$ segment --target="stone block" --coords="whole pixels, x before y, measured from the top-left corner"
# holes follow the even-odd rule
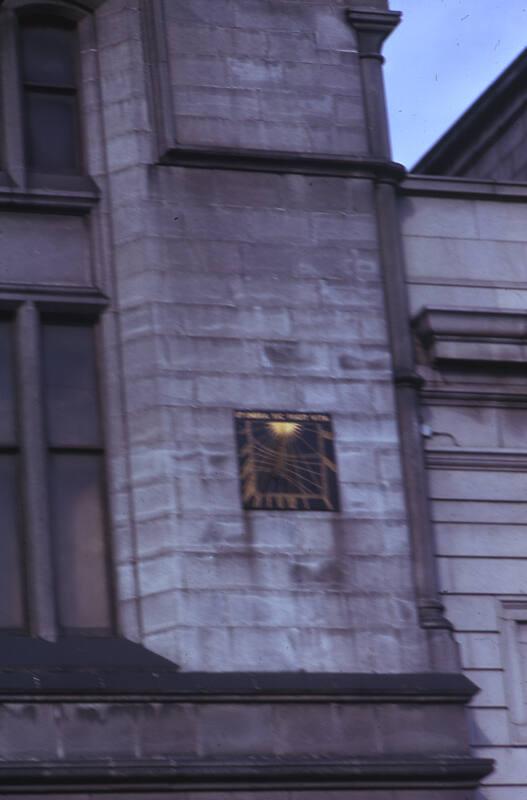
[[[287,4],[279,3],[274,0],[236,0],[234,7],[234,21],[235,27],[265,31],[271,33],[278,31],[291,32],[311,32],[312,22],[308,10],[297,4]]]
[[[109,166],[111,171],[115,171],[134,166],[142,162],[142,143],[139,136],[134,133],[125,133],[115,137],[107,142],[107,153]]]
[[[141,606],[144,629],[146,635],[151,634],[159,630],[164,630],[172,628],[176,626],[180,618],[177,612],[178,595],[177,591],[167,591],[157,594],[144,597],[141,601]]]
[[[213,25],[221,27],[233,27],[235,20],[233,15],[234,7],[231,0],[219,0],[212,8],[208,0],[182,0],[178,3],[174,3],[170,0],[164,2],[166,18],[170,22],[198,25]]]
[[[508,711],[504,708],[472,708],[469,718],[471,744],[477,747],[491,745],[505,746],[510,743],[509,716]]]
[[[527,434],[525,422],[525,409],[502,408],[497,416],[497,426],[502,444],[505,448],[523,448],[527,447]]]
[[[135,599],[138,595],[138,589],[134,567],[129,564],[120,564],[114,567],[114,571],[118,597],[124,601]]]
[[[487,670],[469,670],[464,673],[480,690],[472,700],[471,705],[478,708],[488,708],[505,707],[508,703],[505,695],[504,676],[502,672],[497,670],[493,671]]]
[[[401,204],[401,217],[402,231],[405,236],[433,237],[471,239],[478,239],[480,234],[478,229],[475,206],[470,200],[420,197],[404,198]]]
[[[182,555],[169,552],[165,552],[160,556],[142,560],[138,565],[138,581],[142,597],[164,593],[183,587],[184,564]],[[167,536],[167,547],[174,548],[177,543]],[[149,612],[153,620],[156,612]]]
[[[281,90],[271,91],[262,91],[259,97],[259,104],[262,118],[291,119],[297,120],[299,116],[307,120],[327,120],[329,124],[333,108],[333,103],[330,95],[314,89],[306,90],[301,93]]]
[[[524,242],[502,241],[503,242],[475,240],[459,237],[443,237],[418,235],[405,237],[405,251],[407,256],[409,275],[414,278],[435,279],[439,284],[446,279],[455,284],[462,284],[466,282],[498,285],[504,281],[513,282],[522,282],[522,266],[525,255],[525,246]],[[477,295],[472,297],[465,291],[467,306],[473,307],[478,305]],[[462,296],[458,289],[456,296],[452,296],[444,303],[451,306]],[[498,262],[501,266],[498,274],[495,267]],[[432,305],[438,305],[440,301],[436,300]]]
[[[328,347],[312,343],[303,343],[296,340],[288,341],[273,341],[261,343],[259,362],[265,370],[273,370],[274,375],[279,373],[311,375],[326,374],[330,372],[330,363]]]
[[[308,649],[302,646],[301,636],[294,636],[298,629],[282,628],[269,629],[265,628],[249,628],[245,626],[240,628],[233,627],[229,629],[229,640],[231,644],[230,659],[231,669],[243,671],[265,671],[271,663],[277,671],[293,671],[308,668],[306,658],[311,664],[311,650],[308,656]]]
[[[496,306],[498,296],[502,290],[486,287],[457,285],[453,283],[443,286],[435,284],[419,284],[419,279],[428,280],[422,275],[408,287],[409,293],[410,314],[413,318],[421,311],[423,307],[436,305],[442,307],[448,306],[490,308]],[[515,292],[508,290],[505,299],[499,305],[506,308],[526,307],[518,297],[514,298]],[[418,264],[418,258],[414,262]]]
[[[353,202],[353,189],[355,182],[348,179],[328,176],[308,176],[292,174],[283,176],[283,181],[285,185],[284,199],[289,207],[327,213],[332,211],[349,212]],[[345,251],[349,256],[349,250]]]
[[[432,709],[417,705],[406,705],[402,708],[391,704],[384,704],[377,709],[377,721],[379,726],[383,752],[393,753],[416,753],[425,754],[440,753],[444,755],[451,754],[467,753],[468,749],[467,733],[464,718],[465,713],[463,708],[448,705],[438,706]],[[423,737],[423,730],[427,730],[427,735]]]
[[[453,502],[449,500],[435,500],[432,507],[434,521],[450,523],[456,522],[477,524],[482,523],[487,524],[502,523],[504,507],[501,503],[480,501],[459,501]],[[507,502],[506,507],[508,524],[524,524],[524,516],[525,512],[524,503]]]
[[[118,756],[131,758],[135,756],[137,741],[137,724],[138,710],[132,705],[86,703],[82,704],[63,705],[60,721],[62,744],[66,758],[93,757],[112,757]]]
[[[326,89],[335,94],[346,94],[360,97],[361,93],[360,74],[353,65],[336,65],[320,63],[314,64],[292,62],[284,65],[284,85],[298,90],[315,86]]]
[[[377,477],[377,467],[374,453],[369,449],[347,445],[341,445],[339,449],[338,462],[339,472],[341,479],[350,482],[363,482],[370,483],[374,482]]]
[[[189,588],[179,590],[177,606],[180,624],[205,628],[209,627],[213,621],[215,626],[236,624],[235,616],[231,612],[231,602],[234,594],[219,593],[214,589],[210,588],[204,589]]]
[[[206,509],[211,513],[214,508],[214,513],[235,513],[240,509],[239,488],[239,481],[230,476],[226,476],[224,480],[214,479],[206,479],[199,475],[182,475],[177,477],[178,501],[183,512],[202,512]]]
[[[497,607],[495,598],[491,596],[445,595],[443,600],[448,618],[459,632],[482,632],[498,630]]]
[[[362,321],[356,313],[343,309],[337,309],[331,312],[323,309],[313,309],[305,310],[300,308],[292,310],[291,321],[293,335],[306,341],[345,342],[355,344],[362,339],[361,335]]]
[[[527,560],[523,559],[519,560],[503,558],[498,562],[494,559],[488,558],[451,558],[439,560],[443,574],[443,590],[456,593],[479,594],[524,594],[527,575]]]
[[[202,705],[197,708],[197,714],[200,750],[205,756],[214,757],[229,755],[258,754],[269,754],[273,752],[275,732],[274,728],[273,709],[270,704],[251,704],[246,703],[235,705]]]
[[[60,712],[50,704],[20,704],[10,703],[3,704],[0,710],[0,753],[3,760],[20,759],[52,759],[57,758],[61,749],[61,743],[59,729],[59,722]]]
[[[521,795],[525,781],[525,766],[527,755],[527,747],[496,747],[486,744],[475,747],[475,755],[482,758],[492,758],[496,760],[494,771],[486,780],[483,790],[490,800],[521,800]]]
[[[376,236],[375,220],[371,215],[359,214],[347,214],[313,213],[311,217],[313,226],[313,235],[315,241],[322,244],[336,242],[352,242],[356,246],[359,241],[363,242],[374,241]]]
[[[276,60],[264,59],[227,57],[225,61],[227,72],[227,78],[228,84],[237,87],[248,87],[262,89],[281,85],[283,81],[283,64]]]
[[[527,240],[526,226],[527,218],[527,213],[522,203],[503,203],[487,201],[476,201],[474,205],[479,234],[482,239],[498,241],[523,242]]]
[[[462,665],[464,669],[503,669],[502,664],[500,646],[500,639],[497,633],[482,632],[464,633],[456,633],[455,637],[460,647]]]
[[[463,470],[429,470],[431,493],[432,498],[456,500],[493,500],[502,502],[513,501],[519,502],[524,499],[527,489],[527,476],[522,473],[512,472],[501,472],[497,470],[480,471],[467,469]]]
[[[177,88],[174,94],[174,103],[176,116],[206,117],[211,119],[216,118],[227,120],[234,118],[238,120],[253,120],[259,118],[259,106],[258,97],[248,90],[227,88],[223,89],[211,86],[201,86],[191,87],[183,86]]]
[[[164,513],[158,516],[136,521],[137,549],[138,556],[147,556],[156,555],[172,546],[172,533],[174,522],[172,513]]]
[[[21,283],[21,265],[23,265],[23,282],[43,284],[62,284],[72,287],[93,285],[93,279],[87,232],[81,217],[3,211],[0,215],[0,240],[2,244],[2,251],[0,257],[0,269],[2,280],[8,283]]]
[[[354,123],[343,123],[332,128],[330,134],[330,140],[331,144],[328,150],[333,153],[340,154],[353,154],[366,156],[368,152],[368,143],[366,131],[362,125]]]
[[[142,707],[142,712],[138,720],[138,731],[140,751],[143,758],[154,757],[158,758],[162,756],[174,758],[185,756],[196,756],[198,751],[196,709],[190,704],[163,704],[151,703]]]
[[[349,739],[343,735],[344,731],[336,725],[335,714],[331,713],[332,709],[322,705],[318,706],[304,705],[293,706],[289,705],[277,705],[274,710],[275,728],[274,746],[278,755],[296,756],[304,754],[316,753],[335,756],[349,753]]]
[[[173,86],[182,86],[186,87],[191,86],[226,86],[228,82],[227,62],[225,58],[214,56],[205,56],[183,55],[181,54],[171,59],[171,81]]]
[[[454,447],[484,447],[493,448],[499,446],[499,431],[498,424],[501,419],[505,421],[504,412],[491,407],[447,406],[434,405],[426,407],[426,421],[433,430],[433,435],[431,447],[437,446],[450,447],[453,443]]]
[[[235,305],[235,299],[241,288],[241,284],[237,279],[213,274],[209,274],[206,280],[197,274],[173,273],[170,277],[170,289],[168,293],[166,285],[164,294],[158,299],[171,300],[183,305],[209,303],[219,305]]]
[[[146,512],[154,516],[158,516],[162,514],[176,510],[177,506],[172,481],[156,481],[155,483],[134,487],[134,498],[135,508],[137,513]]]
[[[283,209],[288,198],[285,189],[283,177],[264,173],[254,173],[238,171],[223,171],[214,176],[212,182],[214,202],[227,207],[256,208],[268,208]],[[207,181],[210,185],[210,175]],[[251,268],[248,264],[246,268]]]
[[[282,378],[243,376],[203,376],[197,378],[197,394],[198,402],[207,405],[220,405],[224,407],[237,408],[263,407],[273,409],[281,407],[296,407],[298,399],[298,382],[293,378]]]
[[[481,524],[461,523],[450,524],[446,523],[440,523],[435,525],[435,535],[438,555],[453,556],[477,557],[481,556],[499,558],[503,557],[514,558],[521,558],[525,556],[524,538],[522,528],[515,525],[498,524],[488,525]],[[506,515],[506,510],[502,513]]]
[[[268,628],[294,626],[301,618],[305,624],[309,621],[301,614],[301,598],[298,593],[283,591],[272,588],[268,591],[262,591],[255,588],[255,591],[245,590],[238,592],[230,591],[226,598],[226,620],[229,625],[235,627],[264,627]],[[263,554],[258,554],[262,560]]]

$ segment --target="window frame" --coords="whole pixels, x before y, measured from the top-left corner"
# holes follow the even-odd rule
[[[0,192],[26,195],[28,204],[38,203],[38,194],[45,190],[73,195],[84,194],[90,208],[98,199],[97,187],[88,175],[88,140],[84,133],[85,106],[83,88],[84,70],[82,52],[93,50],[93,30],[87,18],[104,0],[83,0],[82,5],[61,0],[46,0],[42,3],[31,0],[5,0],[0,9],[0,101],[2,109],[2,118],[10,121],[0,129]],[[21,68],[20,24],[23,17],[34,15],[41,17],[50,16],[71,22],[75,25],[77,41],[77,75],[76,98],[77,145],[79,160],[79,173],[48,173],[33,171],[28,168],[25,146],[24,95]]]
[[[527,687],[523,678],[522,659],[518,634],[518,625],[527,626],[527,600],[523,597],[502,597],[497,601],[501,648],[503,663],[505,691],[507,702],[507,712],[512,743],[524,745],[527,741]]]
[[[78,24],[62,13],[38,13],[25,7],[17,15],[17,50],[19,58],[19,89],[21,97],[21,105],[24,140],[24,158],[29,181],[39,185],[45,185],[51,180],[51,176],[60,175],[81,176],[85,170],[84,138],[82,134],[82,119],[80,111],[80,78],[81,68]],[[30,127],[34,112],[29,111],[29,99],[41,96],[69,97],[72,101],[72,118],[73,126],[70,144],[74,155],[75,165],[72,169],[58,169],[50,172],[36,168],[32,163],[35,155],[30,144]],[[73,72],[71,84],[61,86],[57,83],[42,83],[29,79],[25,73],[25,50],[23,42],[27,30],[43,28],[45,23],[57,29],[62,28],[71,34],[71,46],[73,50]],[[47,139],[49,130],[43,132]]]
[[[104,412],[101,394],[103,390],[101,363],[100,325],[107,301],[99,296],[83,297],[81,293],[54,298],[38,293],[34,296],[25,292],[23,296],[12,298],[0,293],[0,315],[10,318],[13,328],[14,350],[14,377],[18,416],[17,423],[20,466],[21,542],[22,557],[25,564],[21,577],[24,596],[26,626],[17,633],[54,640],[59,636],[114,636],[117,629],[116,592],[110,518],[107,490],[108,474]],[[46,433],[43,370],[43,325],[51,318],[67,322],[86,323],[93,325],[97,382],[96,388],[102,444],[98,451],[102,458],[101,494],[104,528],[104,567],[108,592],[109,618],[107,627],[93,629],[87,628],[69,629],[60,627],[58,616],[58,586],[55,579],[48,470],[48,460],[51,447]],[[2,628],[4,633],[14,629]]]

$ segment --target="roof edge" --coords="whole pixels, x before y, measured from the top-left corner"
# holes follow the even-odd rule
[[[452,125],[443,135],[418,161],[409,171],[426,175],[437,175],[454,174],[472,159],[475,150],[482,149],[468,145],[476,136],[481,144],[481,132],[490,127],[491,131],[484,140],[486,144],[495,131],[504,127],[518,110],[515,106],[504,120],[496,113],[514,96],[518,83],[524,81],[527,74],[527,47],[516,58]],[[454,168],[446,169],[454,162]]]

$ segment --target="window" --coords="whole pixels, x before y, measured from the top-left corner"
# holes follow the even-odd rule
[[[16,204],[16,194],[23,194],[25,205],[42,203],[41,190],[51,190],[46,196],[48,207],[51,201],[62,208],[69,203],[82,201],[91,208],[97,200],[98,188],[88,176],[89,152],[84,152],[88,138],[83,136],[85,113],[82,89],[87,57],[95,48],[95,24],[91,13],[103,0],[45,0],[41,3],[29,0],[0,0],[0,191]]]
[[[26,163],[29,170],[42,173],[77,174],[81,169],[79,138],[77,88],[77,39],[75,26],[72,21],[51,15],[32,15],[20,16],[20,59],[23,102],[24,135]]]
[[[523,597],[511,598],[501,598],[498,605],[501,630],[502,651],[504,662],[504,671],[503,676],[508,704],[508,713],[513,741],[518,744],[527,742],[527,602]]]
[[[2,510],[0,576],[0,627],[45,635],[51,633],[105,633],[112,629],[104,495],[104,460],[96,367],[97,319],[92,314],[49,311],[31,302],[24,302],[4,313],[0,319],[0,500]]]

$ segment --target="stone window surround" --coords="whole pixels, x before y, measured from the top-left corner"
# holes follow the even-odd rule
[[[94,48],[95,33],[90,18],[92,13],[104,0],[83,0],[77,3],[66,0],[45,0],[39,3],[32,0],[5,0],[0,6],[0,103],[3,119],[10,121],[0,133],[1,144],[0,153],[0,207],[19,207],[50,208],[58,211],[74,209],[81,213],[89,211],[98,200],[98,189],[88,175],[29,175],[25,164],[21,88],[19,80],[19,62],[17,28],[17,13],[23,9],[62,16],[79,23],[78,30],[80,51],[88,51]],[[82,112],[82,86],[79,86],[79,99]]]
[[[505,675],[505,682],[508,704],[508,710],[512,739],[515,743],[525,743],[527,739],[527,693],[522,674],[521,656],[518,639],[518,625],[527,625],[527,598],[512,597],[500,599],[498,616],[500,623],[503,662]]]
[[[50,560],[49,531],[45,530],[45,515],[39,514],[39,508],[45,500],[42,490],[42,459],[38,454],[40,412],[35,415],[34,410],[42,407],[38,400],[40,391],[34,368],[37,359],[39,315],[47,311],[98,319],[108,304],[107,298],[96,289],[38,286],[21,283],[0,285],[0,310],[14,315],[15,336],[17,340],[21,388],[20,413],[24,418],[25,440],[22,445],[32,457],[26,458],[24,467],[25,501],[30,522],[27,534],[27,545],[30,551],[29,568],[33,573],[28,576],[26,595],[29,613],[29,631],[32,636],[54,638],[58,633],[54,619],[54,601],[47,588]],[[32,175],[28,173],[25,162],[18,40],[18,12],[24,11],[61,16],[77,23],[80,52],[95,49],[95,30],[92,13],[104,0],[3,0],[0,4],[0,116],[10,122],[0,132],[0,210],[41,211],[61,212],[83,216],[89,213],[99,201],[98,188],[88,175]],[[79,100],[82,115],[82,82],[79,80]]]
[[[26,550],[25,602],[29,635],[54,640],[60,632],[57,627],[55,599],[49,587],[53,585],[51,543],[47,506],[46,474],[42,388],[40,378],[40,321],[43,314],[49,313],[89,320],[96,326],[107,304],[106,300],[96,293],[89,294],[73,290],[57,295],[28,290],[23,293],[0,291],[0,311],[11,316],[15,343],[15,360],[18,389],[18,409],[20,435],[21,471],[20,485],[25,509],[25,527],[23,538]]]

